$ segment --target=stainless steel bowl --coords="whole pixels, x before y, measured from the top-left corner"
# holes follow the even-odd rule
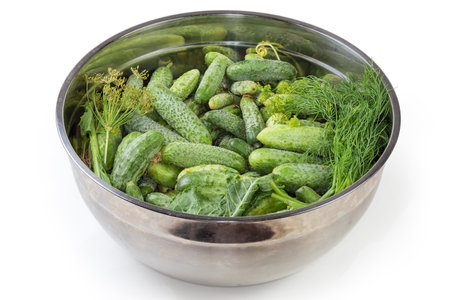
[[[306,23],[277,16],[250,12],[228,11],[208,11],[175,15],[151,21],[126,30],[110,38],[89,52],[72,70],[61,88],[56,109],[57,125],[60,137],[70,159],[74,176],[80,192],[88,207],[110,236],[131,253],[135,258],[154,269],[173,277],[195,283],[222,286],[250,285],[274,280],[298,271],[301,267],[323,254],[340,241],[361,217],[373,199],[382,174],[383,166],[390,155],[398,138],[400,123],[400,112],[397,98],[388,79],[383,78],[390,91],[393,127],[389,144],[378,161],[368,173],[342,192],[321,202],[301,209],[272,215],[231,218],[198,216],[168,210],[134,199],[102,181],[79,159],[68,138],[79,118],[79,110],[82,100],[77,92],[83,85],[81,73],[103,71],[107,65],[126,70],[131,65],[139,65],[151,69],[166,59],[179,59],[180,55],[172,55],[188,49],[184,62],[189,67],[196,66],[195,56],[189,55],[190,51],[197,51],[200,46],[210,43],[239,47],[255,44],[263,40],[281,43],[296,57],[303,68],[317,75],[329,71],[344,77],[349,72],[357,76],[362,73],[363,67],[372,64],[371,59],[353,45],[331,33]]]

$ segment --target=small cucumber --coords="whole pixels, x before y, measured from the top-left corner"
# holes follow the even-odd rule
[[[302,186],[295,192],[297,201],[298,200],[307,203],[312,203],[316,202],[320,199],[320,195],[315,192],[314,190],[307,186]]]
[[[161,151],[163,163],[164,162],[185,168],[207,164],[221,164],[235,169],[240,172],[246,171],[246,162],[244,158],[238,154],[232,151],[218,147],[203,144],[199,144],[178,142],[167,144]]]
[[[270,60],[265,59],[261,60],[246,60],[237,62],[229,66],[226,71],[227,76],[232,80],[237,81],[249,80],[256,81],[264,81],[279,80],[292,79],[296,76],[297,72],[295,67],[291,64],[287,62],[275,60]]]
[[[208,67],[205,72],[203,77],[195,93],[195,100],[200,103],[207,103],[210,98],[214,95],[221,84],[226,69],[229,64],[228,60],[221,56],[217,56]]]
[[[147,202],[154,205],[166,208],[170,207],[169,206],[172,201],[172,197],[169,196],[165,194],[157,192],[153,192],[153,193],[148,194],[145,199],[145,202]]]
[[[118,147],[116,152],[116,156],[122,154],[120,154],[123,150],[127,148],[130,143],[135,139],[143,133],[140,132],[131,132],[125,136],[120,143]]]
[[[253,53],[249,53],[245,55],[244,60],[259,60],[264,59],[258,55],[259,54]]]
[[[185,73],[173,82],[173,84],[170,88],[170,90],[183,100],[185,100],[194,90],[197,85],[200,76],[200,72],[198,69],[194,69]]]
[[[180,168],[172,165],[161,162],[151,163],[148,168],[148,173],[150,177],[158,183],[167,187],[174,188],[175,186],[177,177],[181,170]]]
[[[151,130],[137,137],[131,142],[115,157],[113,169],[111,173],[111,181],[116,188],[123,190],[126,188],[126,184],[130,181],[137,182],[145,171],[151,160],[159,151],[163,145],[164,139],[161,133]]]
[[[264,198],[247,212],[246,215],[249,216],[265,215],[266,214],[275,213],[286,208],[286,204],[280,200],[268,196]]]
[[[244,122],[245,122],[246,138],[247,141],[250,145],[255,146],[259,144],[259,143],[256,137],[265,127],[265,123],[263,119],[257,106],[251,98],[245,96],[241,98],[240,106]]]
[[[157,184],[148,174],[143,176],[142,176],[138,183],[138,185],[144,197],[148,194],[153,192],[156,190]]]
[[[330,145],[332,137],[332,131],[323,128],[306,126],[295,127],[291,127],[288,125],[274,125],[264,129],[258,134],[257,139],[267,147],[288,150],[303,152],[309,152],[317,154],[323,154]]]
[[[195,143],[212,144],[212,140],[209,132],[199,118],[185,104],[177,95],[164,86],[155,84],[152,88],[151,92],[155,98],[154,103],[155,108],[160,116],[164,119],[182,136],[191,142]]]
[[[180,179],[177,183],[176,188],[177,192],[181,192],[187,189],[198,186],[202,187],[217,186],[227,186],[231,178],[230,174],[225,173],[221,173],[209,171],[199,171],[195,172],[189,173],[180,178]]]
[[[172,71],[171,71],[169,67],[158,67],[153,73],[147,86],[147,88],[151,89],[151,87],[155,84],[160,84],[168,88],[172,85],[173,79]]]
[[[187,141],[183,137],[162,125],[154,121],[146,115],[142,115],[131,120],[124,125],[125,131],[130,133],[133,132],[139,132],[144,133],[150,130],[155,130],[161,133],[164,137],[165,143],[168,143],[178,141]]]
[[[125,192],[129,195],[133,197],[142,201],[144,200],[142,193],[140,189],[133,181],[129,181],[126,185]]]
[[[210,45],[206,46],[202,49],[204,54],[207,54],[213,52],[219,53],[224,55],[230,59],[230,60],[235,61],[239,60],[239,54],[234,50],[230,48],[216,45]]]
[[[247,159],[252,151],[253,151],[253,147],[243,140],[238,138],[227,138],[229,139],[224,139],[220,142],[219,147],[220,147],[230,150],[239,154],[243,157]]]
[[[224,173],[232,175],[237,175],[240,173],[239,172],[232,168],[223,165],[215,164],[209,164],[205,165],[198,165],[196,166],[183,169],[179,174],[177,178],[177,182],[178,181],[185,175],[190,173],[204,171],[220,173]]]
[[[272,172],[274,180],[279,184],[284,185],[286,190],[290,192],[295,192],[300,187],[305,185],[315,190],[317,193],[322,194],[328,190],[331,182],[331,168],[323,165],[303,163],[286,163],[274,168]]]
[[[283,150],[268,148],[262,148],[254,150],[249,156],[248,160],[251,167],[256,171],[261,174],[267,174],[271,173],[274,168],[280,165],[287,163],[316,163],[321,161],[319,159],[312,156],[310,156],[305,153],[299,153]]]
[[[333,84],[336,84],[342,82],[343,79],[340,76],[330,73],[323,75],[322,79],[327,81]]]
[[[134,86],[138,88],[143,88],[143,79],[136,75],[137,74],[133,74],[129,76],[126,84],[129,85]]]
[[[242,116],[242,113],[239,106],[237,105],[230,105],[226,106],[221,109],[222,111],[230,113],[240,117]]]
[[[221,128],[226,131],[231,133],[237,137],[241,138],[246,140],[245,124],[243,119],[231,113],[220,110],[213,110],[208,112],[204,115],[206,120],[211,123]]]
[[[246,94],[255,95],[257,92],[257,84],[253,81],[247,80],[243,80],[245,81],[238,81],[233,83],[230,88],[231,92],[236,95],[242,95]]]
[[[202,123],[203,123],[210,133],[212,141],[215,142],[216,142],[218,138],[226,133],[223,129],[220,128],[205,119],[204,114],[201,118]]]
[[[218,52],[208,52],[205,56],[205,63],[209,66],[216,57],[220,56],[224,58],[227,62],[229,66],[230,65],[234,62],[226,56]]]
[[[119,145],[121,143],[122,137],[120,130],[115,134],[110,132],[108,136],[108,144],[106,148],[106,142],[107,136],[106,132],[102,132],[97,135],[98,142],[100,155],[103,162],[106,170],[108,171],[112,169],[115,155]],[[107,156],[105,160],[105,155]],[[106,153],[105,152],[106,149]]]
[[[220,93],[213,96],[209,99],[208,104],[211,110],[215,109],[219,109],[229,105],[235,104],[239,104],[240,100],[240,98],[230,93]]]
[[[189,98],[184,102],[188,108],[192,111],[198,116],[202,114],[207,111],[207,106],[203,104],[197,103],[193,98]]]

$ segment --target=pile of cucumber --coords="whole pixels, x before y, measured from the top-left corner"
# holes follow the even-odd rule
[[[250,50],[243,60],[239,60],[240,55],[232,49],[219,46],[210,46],[204,48],[206,69],[203,74],[197,69],[190,70],[174,80],[170,68],[165,66],[155,69],[147,85],[132,74],[127,82],[149,90],[153,97],[154,111],[144,115],[137,116],[123,126],[120,140],[116,140],[117,147],[110,147],[108,160],[112,162],[109,176],[113,186],[140,200],[171,209],[194,214],[221,216],[241,216],[269,214],[299,208],[318,201],[329,188],[332,175],[329,167],[323,164],[321,155],[332,142],[333,132],[321,123],[313,120],[300,119],[294,125],[268,109],[263,104],[274,96],[283,97],[283,88],[296,80],[298,72],[293,64],[285,61],[261,58]],[[271,92],[267,93],[267,85],[271,85]]]

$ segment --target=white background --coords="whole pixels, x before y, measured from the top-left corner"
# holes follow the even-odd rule
[[[204,4],[194,1],[33,1],[2,5],[0,20],[1,29],[0,118],[2,135],[0,168],[2,193],[0,211],[0,299],[194,299],[316,299],[449,299],[450,233],[449,158],[449,83],[450,75],[449,10],[444,7],[444,1],[339,1],[209,1]],[[54,114],[57,95],[64,80],[72,68],[88,51],[107,38],[127,28],[149,20],[177,13],[210,9],[248,10],[277,14],[307,22],[330,31],[349,41],[373,58],[388,76],[396,90],[402,109],[402,128],[397,146],[387,163],[379,190],[371,206],[358,224],[340,244],[300,273],[271,283],[246,288],[216,288],[193,285],[166,277],[135,261],[106,234],[88,210],[77,191],[66,155],[57,135]]]

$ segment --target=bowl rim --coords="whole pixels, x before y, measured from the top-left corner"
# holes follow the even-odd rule
[[[69,157],[81,171],[97,184],[101,188],[126,201],[143,208],[158,213],[173,217],[191,220],[210,222],[257,222],[281,219],[306,213],[332,203],[344,197],[363,184],[381,170],[394,148],[399,136],[401,120],[399,102],[392,85],[384,73],[372,59],[351,43],[328,31],[307,23],[293,19],[275,15],[257,12],[228,10],[208,10],[183,13],[168,16],[156,19],[139,24],[120,32],[101,43],[90,51],[78,62],[65,79],[59,93],[56,108],[56,122],[59,137]],[[368,172],[357,181],[342,191],[317,203],[301,208],[285,212],[258,216],[224,217],[195,215],[166,209],[134,198],[108,184],[95,175],[82,161],[77,155],[70,142],[64,124],[64,105],[66,95],[72,81],[86,62],[103,48],[114,41],[130,33],[148,26],[189,17],[211,16],[209,15],[236,15],[265,18],[284,22],[306,28],[333,40],[340,45],[348,48],[359,56],[361,60],[369,66],[372,64],[373,68],[379,71],[383,81],[389,91],[389,96],[392,108],[393,125],[389,142],[381,156]]]

